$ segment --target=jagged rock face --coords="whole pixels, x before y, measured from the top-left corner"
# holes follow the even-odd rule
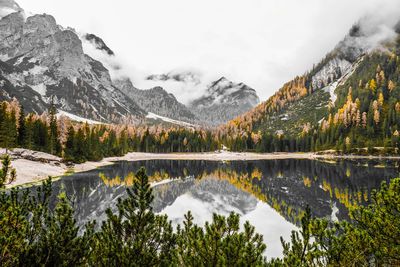
[[[97,120],[109,122],[131,122],[137,118],[145,116],[145,112],[133,101],[115,87],[112,82],[108,70],[99,62],[84,54],[81,41],[76,33],[71,30],[63,30],[51,15],[35,15],[26,19],[20,12],[16,12],[4,17],[0,21],[0,54],[2,83],[0,100],[16,97],[30,111],[42,112],[53,96],[59,108],[77,115]],[[33,99],[20,98],[26,93],[36,97]],[[29,103],[37,98],[40,105]]]
[[[255,90],[242,83],[234,83],[223,77],[209,85],[207,90],[205,96],[195,100],[190,104],[190,107],[195,110],[202,121],[208,122],[214,125],[218,125],[227,122],[244,113],[250,110],[260,103],[260,101]]]
[[[10,100],[15,97],[21,102],[28,112],[36,112],[40,113],[47,110],[50,99],[54,98],[56,105],[60,109],[82,117],[107,122],[131,122],[136,119],[144,117],[149,112],[174,119],[190,121],[202,121],[212,125],[216,125],[225,122],[254,107],[259,101],[255,91],[243,84],[235,84],[223,78],[212,84],[204,97],[195,101],[189,108],[178,102],[174,95],[167,93],[162,87],[157,87],[147,90],[140,90],[134,87],[130,81],[112,81],[108,69],[100,62],[87,55],[83,49],[82,41],[88,41],[97,49],[103,51],[110,56],[114,56],[114,52],[106,45],[102,39],[92,34],[86,34],[80,38],[73,29],[66,30],[58,25],[53,17],[49,15],[36,15],[26,18],[21,8],[11,0],[5,1],[0,0],[0,15],[5,14],[0,20],[0,100]],[[201,84],[200,78],[196,73],[188,72],[171,72],[164,75],[153,75],[148,77],[149,80],[160,81],[172,80],[178,82],[189,83],[195,87]]]
[[[312,86],[313,90],[321,88],[331,83],[339,78],[344,74],[351,68],[352,64],[352,63],[343,58],[338,57],[334,57],[334,58],[330,60],[324,65],[322,69],[315,74],[312,78]]]
[[[184,105],[182,103],[178,102],[174,95],[167,92],[161,87],[155,87],[151,89],[145,90],[141,90],[134,87],[129,79],[125,79],[123,80],[115,81],[116,86],[123,92],[133,100],[143,109],[161,116],[179,120],[188,120],[192,121],[196,119],[194,114]]]
[[[101,38],[93,34],[87,34],[83,37],[90,42],[99,50],[106,52],[108,55],[113,56],[115,55],[113,51],[109,48]]]
[[[176,71],[172,71],[165,74],[150,75],[146,79],[160,83],[169,81],[181,83],[181,85],[190,89],[197,88],[202,91],[206,88],[205,93],[201,97],[191,101],[188,105],[189,110],[194,114],[200,124],[215,126],[225,123],[239,115],[248,111],[255,107],[260,101],[255,90],[242,83],[234,83],[223,77],[207,86],[205,82],[202,79],[202,75],[198,73],[189,71],[178,72]]]

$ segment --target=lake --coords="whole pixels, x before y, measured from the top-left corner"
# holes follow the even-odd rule
[[[114,207],[119,197],[126,197],[125,187],[132,184],[132,178],[129,174],[138,170],[141,166],[145,166],[150,179],[160,183],[154,187],[155,200],[153,206],[157,213],[168,214],[174,225],[182,222],[184,215],[188,210],[192,211],[196,223],[203,225],[205,221],[210,221],[214,212],[228,216],[231,211],[241,214],[241,222],[248,220],[256,227],[256,231],[264,235],[264,240],[267,245],[267,257],[281,256],[282,250],[280,236],[289,242],[291,230],[297,229],[302,215],[307,205],[310,206],[313,216],[328,219],[332,221],[348,219],[348,207],[366,205],[370,202],[371,191],[380,187],[381,181],[389,181],[399,175],[398,161],[390,160],[356,160],[322,161],[303,159],[282,159],[276,160],[239,161],[224,162],[195,160],[154,160],[127,162],[116,162],[115,164],[86,172],[65,176],[54,182],[54,192],[51,203],[53,208],[57,201],[56,197],[60,190],[65,190],[75,209],[77,221],[81,225],[90,220],[101,221],[105,219],[104,210],[108,207]],[[98,173],[103,173],[106,178],[100,178]]]

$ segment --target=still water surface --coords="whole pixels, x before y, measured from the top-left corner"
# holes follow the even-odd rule
[[[242,222],[248,220],[256,227],[256,231],[264,235],[264,240],[267,245],[267,256],[274,257],[281,256],[280,235],[289,241],[291,230],[296,229],[305,207],[309,205],[315,217],[326,218],[333,221],[348,219],[348,207],[369,204],[371,190],[378,188],[382,181],[387,181],[399,175],[398,162],[387,160],[361,160],[356,161],[344,160],[336,162],[318,161],[298,159],[286,159],[282,160],[235,161],[229,162],[173,160],[155,160],[128,162],[116,162],[115,164],[86,172],[63,177],[54,182],[54,191],[52,205],[56,204],[57,196],[60,190],[64,190],[73,202],[78,223],[83,226],[85,222],[92,220],[99,222],[105,219],[104,211],[108,206],[113,208],[118,198],[126,196],[125,187],[132,184],[132,178],[129,174],[138,170],[141,166],[145,166],[151,181],[164,181],[154,187],[154,210],[159,213],[168,214],[174,225],[182,223],[184,214],[191,209],[196,223],[201,224],[211,220],[214,212],[228,216],[232,210],[240,214]],[[98,176],[102,172],[107,178],[103,179]]]

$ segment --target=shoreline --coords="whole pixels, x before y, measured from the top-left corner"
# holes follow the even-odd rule
[[[303,153],[296,152],[290,153],[281,152],[277,153],[234,152],[225,151],[196,153],[170,153],[166,154],[158,153],[153,153],[131,152],[121,157],[109,157],[97,162],[93,162],[89,161],[84,163],[68,166],[61,162],[61,158],[41,152],[32,151],[23,149],[16,149],[11,153],[12,163],[12,167],[16,169],[17,175],[17,179],[11,184],[6,187],[9,188],[42,181],[49,176],[58,177],[63,176],[72,171],[76,173],[88,171],[100,167],[113,164],[117,161],[165,160],[198,160],[221,161],[261,160],[292,159],[306,159],[315,160],[326,159],[330,160],[345,159],[400,159],[400,156],[373,156],[324,154],[319,154],[311,152]]]

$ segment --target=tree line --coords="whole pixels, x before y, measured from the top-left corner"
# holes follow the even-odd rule
[[[49,113],[25,115],[23,107],[19,105],[18,101],[0,103],[0,146],[9,149],[17,147],[41,151],[63,157],[66,161],[81,162],[89,160],[96,161],[108,156],[121,156],[129,152],[154,152],[159,153],[182,152],[199,152],[214,151],[218,149],[219,143],[210,130],[187,128],[180,128],[156,126],[112,125],[113,124],[90,125],[86,123],[74,123],[68,117],[62,116],[57,118],[54,104],[50,106]]]

